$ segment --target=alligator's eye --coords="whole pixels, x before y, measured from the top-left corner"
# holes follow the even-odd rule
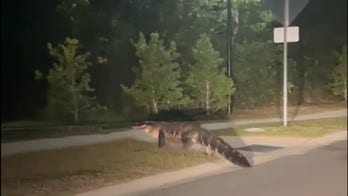
[[[136,122],[135,123],[134,122],[132,126],[140,126],[140,123]]]
[[[133,124],[133,127],[138,128],[142,128],[142,129],[147,127],[150,126],[150,123],[146,122],[137,122]]]

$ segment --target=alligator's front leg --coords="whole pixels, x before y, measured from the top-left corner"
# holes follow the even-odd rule
[[[163,131],[164,130],[160,130],[158,136],[158,147],[160,148],[164,146],[165,144],[165,139],[166,141],[165,135]]]
[[[210,147],[206,147],[206,152],[208,156],[209,156],[213,155],[213,151]]]
[[[197,131],[193,130],[186,132],[181,135],[181,141],[183,145],[183,148],[186,149],[190,148],[193,145],[199,140],[199,135]]]
[[[187,149],[191,147],[194,143],[195,142],[192,142],[191,138],[183,137],[185,138],[182,138],[183,149]]]

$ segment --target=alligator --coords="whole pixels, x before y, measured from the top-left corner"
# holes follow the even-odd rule
[[[206,147],[206,151],[208,155],[212,155],[214,151],[218,153],[224,157],[232,163],[241,167],[252,167],[247,158],[234,148],[232,147],[226,142],[221,138],[215,135],[209,131],[199,126],[198,124],[182,122],[168,122],[148,121],[139,123],[135,123],[132,128],[134,129],[143,131],[153,138],[158,139],[158,147],[160,148],[164,147],[167,142],[182,143],[184,150],[194,144],[198,144],[202,145]]]

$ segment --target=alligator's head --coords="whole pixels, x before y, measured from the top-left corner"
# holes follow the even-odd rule
[[[159,131],[161,128],[159,124],[159,123],[151,121],[147,121],[143,122],[140,122],[136,123],[131,127],[134,129],[138,130],[143,131],[149,135],[154,138],[158,138],[159,132]]]

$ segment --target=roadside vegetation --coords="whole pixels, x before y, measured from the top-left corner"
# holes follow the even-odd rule
[[[70,195],[74,193],[86,191],[100,187],[132,180],[142,177],[156,174],[167,171],[171,171],[194,166],[204,163],[217,160],[217,157],[208,157],[204,153],[196,151],[185,151],[180,148],[170,148],[158,149],[156,144],[128,139],[123,139],[118,141],[71,148],[26,153],[1,157],[1,195],[20,195],[23,193],[30,195]],[[285,128],[279,125],[267,125],[257,127],[264,129],[264,132],[248,132],[244,130],[248,127],[241,127],[234,130],[217,130],[212,132],[218,135],[243,137],[256,136],[313,137],[318,137],[344,130],[347,130],[347,118],[338,118],[334,119],[327,119],[292,122]]]
[[[256,127],[264,131],[258,131],[254,132],[250,131],[246,131],[251,127],[240,127],[233,130],[230,129],[213,131],[216,135],[231,136],[268,136],[291,137],[319,137],[340,131],[347,130],[347,117],[341,117],[343,118],[326,119],[310,120],[302,121],[290,122],[288,126],[284,127],[278,124],[279,125],[272,124],[274,125],[261,125]]]
[[[3,83],[1,135],[1,143],[46,138],[54,138],[74,135],[101,134],[128,130],[133,122],[146,120],[210,122],[281,117],[282,104],[283,50],[281,44],[272,43],[272,30],[280,24],[262,0],[234,0],[230,8],[225,0],[172,0],[168,1],[138,0],[103,1],[71,0],[43,1],[39,5],[29,1],[4,0],[4,30],[2,34],[3,62]],[[123,140],[114,142],[80,147],[21,154],[1,158],[1,195],[66,195],[110,184],[122,182],[157,173],[191,166],[215,160],[199,153],[168,149],[158,150],[155,144],[129,140]],[[323,112],[347,107],[347,38],[346,1],[315,0],[309,2],[306,10],[294,20],[294,24],[301,27],[301,39],[299,43],[290,44],[288,48],[288,92],[289,118],[302,114]],[[266,136],[317,137],[347,129],[347,118],[300,122],[290,122],[290,126],[285,128],[278,125],[249,125],[264,128],[264,132],[253,133],[245,131],[245,127],[214,131],[219,135],[246,136],[262,135]],[[228,113],[232,107],[232,114]]]
[[[113,119],[111,115],[99,115],[97,120],[93,123],[81,125],[73,125],[61,123],[45,121],[14,121],[1,123],[1,143],[11,142],[44,138],[53,138],[77,135],[100,134],[105,134],[122,131],[129,130],[132,124],[132,121],[127,121],[123,119]],[[227,118],[225,114],[215,113],[208,116],[202,113],[167,112],[169,113],[161,113],[149,120],[172,121],[193,121],[201,123],[216,122],[227,122],[232,119]],[[231,118],[236,121],[237,120],[263,119],[268,118],[279,118],[281,116],[276,107],[266,107],[250,110],[243,109],[234,111]],[[308,114],[324,112],[345,108],[347,104],[344,102],[338,102],[340,103],[315,105],[307,105],[299,107],[289,107],[289,118],[302,114]],[[266,126],[263,124],[255,124],[249,126]],[[234,134],[227,130],[225,131],[229,134]],[[242,134],[249,134],[242,131]],[[299,122],[295,122],[296,125]],[[290,123],[291,126],[294,123]]]
[[[85,191],[112,184],[119,183],[167,171],[175,170],[200,164],[210,161],[214,161],[215,157],[209,157],[202,153],[185,151],[178,149],[157,149],[156,144],[126,139],[114,142],[71,148],[28,153],[4,157],[1,158],[1,195],[21,195],[24,193],[27,195],[70,195],[77,192]]]

